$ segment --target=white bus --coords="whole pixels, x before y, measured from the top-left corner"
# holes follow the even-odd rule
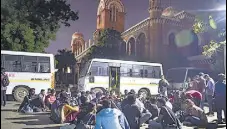
[[[80,73],[80,77],[78,81],[78,89],[81,91],[88,91],[92,90],[95,92],[99,91],[103,92],[106,89],[110,88],[115,84],[111,83],[114,81],[117,82],[119,86],[117,87],[119,92],[124,93],[124,90],[128,90],[129,92],[132,88],[136,92],[150,93],[152,95],[157,95],[158,93],[158,84],[160,80],[160,76],[163,74],[162,65],[163,64],[157,63],[136,62],[132,61],[113,60],[107,59],[92,59],[91,61],[87,62],[83,68]]]
[[[38,94],[42,88],[43,89],[54,88],[55,79],[54,72],[55,74],[54,62],[54,58],[53,54],[35,53],[27,52],[9,51],[1,50],[1,66],[8,75],[10,83],[7,87],[6,95],[13,95],[14,99],[17,101],[22,101],[24,97],[24,96],[28,94],[29,88],[35,88],[36,90],[36,94]]]

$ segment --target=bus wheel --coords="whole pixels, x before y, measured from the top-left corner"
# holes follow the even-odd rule
[[[140,94],[144,97],[142,98],[147,98],[148,97],[150,93],[149,89],[143,88],[139,90],[138,93],[139,94]]]
[[[105,90],[102,88],[92,88],[91,91],[95,93],[95,94],[99,92],[101,92],[103,94]]]
[[[29,94],[28,93],[29,91],[27,90],[29,89],[23,86],[20,86],[16,88],[15,89],[13,93],[14,99],[19,102],[22,102],[25,96]]]

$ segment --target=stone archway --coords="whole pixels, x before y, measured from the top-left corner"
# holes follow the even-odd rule
[[[128,41],[127,46],[127,54],[130,56],[135,56],[136,52],[135,44],[136,44],[135,40],[132,36]]]
[[[145,44],[146,40],[146,37],[144,33],[142,33],[138,36],[136,44],[136,53],[137,57],[141,57],[139,58],[145,57],[145,48],[146,42]]]

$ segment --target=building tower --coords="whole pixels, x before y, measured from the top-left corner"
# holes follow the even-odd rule
[[[168,0],[149,0],[149,7],[148,12],[149,10],[150,17],[152,24],[149,35],[151,40],[150,43],[150,59],[156,62],[160,62],[160,59],[162,59],[162,55],[164,54],[160,54],[159,51],[162,45],[163,40],[162,33],[162,28],[163,28],[162,24],[163,20],[161,16],[162,16],[163,8],[163,4],[165,4],[161,2],[165,1],[164,2]]]
[[[97,29],[96,31],[109,28],[112,29],[119,31],[121,34],[124,30],[125,15],[125,11],[124,6],[121,0],[100,0],[100,1],[97,12]]]
[[[149,8],[150,18],[160,18],[163,10],[162,4],[162,0],[149,0]]]
[[[74,56],[77,56],[81,53],[86,49],[85,47],[85,43],[83,34],[78,32],[75,32],[72,36],[71,44],[71,48],[72,52],[76,55]]]

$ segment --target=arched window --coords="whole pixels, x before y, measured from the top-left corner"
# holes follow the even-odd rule
[[[128,55],[133,56],[135,56],[135,39],[134,38],[130,38],[129,42],[128,40],[127,49]]]
[[[146,38],[144,33],[142,33],[138,36],[136,46],[136,55],[139,57],[144,57],[145,55],[145,44],[146,46],[145,42]]]
[[[113,6],[111,6],[110,9],[110,21],[112,21],[112,17],[113,13],[112,15],[113,10]]]
[[[118,10],[116,6],[112,4],[110,7],[110,21],[115,22],[117,21],[117,18]]]

